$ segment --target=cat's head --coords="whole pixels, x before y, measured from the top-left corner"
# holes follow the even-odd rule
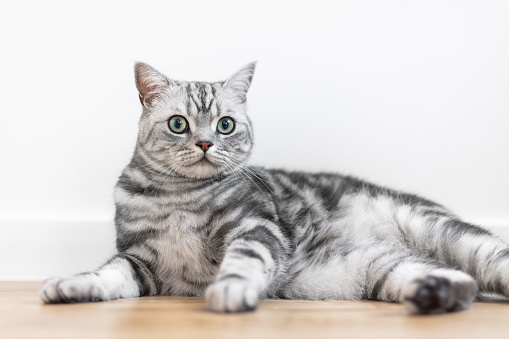
[[[212,83],[204,82],[189,82],[172,80],[145,63],[135,63],[135,80],[143,110],[139,125],[139,132],[137,148],[138,155],[160,172],[192,178],[208,178],[229,173],[243,164],[249,156],[253,145],[253,133],[251,124],[246,111],[246,95],[251,83],[255,67],[254,62],[245,66],[225,81]]]

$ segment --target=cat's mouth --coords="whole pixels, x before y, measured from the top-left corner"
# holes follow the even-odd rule
[[[210,161],[209,157],[206,156],[206,154],[202,154],[204,155],[192,165],[201,164],[208,164],[214,166],[216,166],[216,164],[211,161]]]
[[[204,156],[205,157],[203,157],[195,163],[207,163],[212,164],[212,162],[210,162],[210,160]]]

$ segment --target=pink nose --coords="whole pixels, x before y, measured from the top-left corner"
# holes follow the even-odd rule
[[[213,146],[213,144],[209,142],[199,142],[195,144],[197,145],[196,146],[200,147],[205,153],[207,151],[209,147]]]

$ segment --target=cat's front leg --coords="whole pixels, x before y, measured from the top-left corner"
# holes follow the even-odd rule
[[[260,297],[276,287],[280,281],[285,269],[288,256],[288,241],[282,233],[277,225],[271,222],[263,220],[246,220],[243,224],[229,233],[226,238],[226,252],[222,262],[215,282],[207,288],[205,296],[207,308],[212,311],[219,312],[242,312],[256,309]]]
[[[157,293],[156,278],[145,261],[139,257],[131,254],[123,253],[119,253],[112,258],[108,262],[95,272],[85,273],[66,278],[52,278],[45,281],[40,291],[40,296],[43,302],[47,304],[56,303],[73,303],[103,301],[115,299],[135,297],[146,295],[152,295]]]

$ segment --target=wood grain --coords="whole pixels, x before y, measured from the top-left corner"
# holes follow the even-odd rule
[[[123,338],[127,339],[134,338],[260,338],[264,339],[279,338],[392,338],[427,338],[506,338],[509,334],[509,303],[494,303],[476,302],[469,311],[439,316],[407,316],[401,305],[377,302],[311,301],[263,300],[257,312],[240,314],[213,314],[205,311],[203,298],[173,297],[150,297],[97,303],[62,305],[42,305],[37,295],[41,282],[0,282],[0,339],[21,338]]]

